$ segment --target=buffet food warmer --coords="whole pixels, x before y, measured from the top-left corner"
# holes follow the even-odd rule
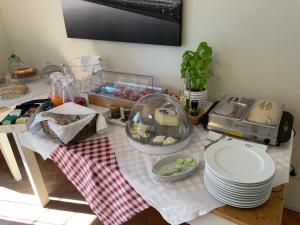
[[[138,150],[148,154],[168,154],[176,152],[187,146],[190,142],[193,128],[184,110],[176,99],[168,95],[156,94],[149,94],[136,103],[130,114],[126,130],[129,142],[132,146]]]
[[[234,136],[251,140],[266,144],[278,145],[289,140],[290,139],[293,127],[293,116],[288,112],[284,111],[284,105],[271,100],[255,99],[232,96],[225,96],[221,101],[214,104],[208,111],[203,121],[204,127],[211,130],[227,134]]]

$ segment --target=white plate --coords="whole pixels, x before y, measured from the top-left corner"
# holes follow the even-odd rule
[[[217,176],[229,181],[246,184],[257,183],[263,182],[270,179],[274,175],[275,171],[275,165],[271,157],[263,150],[255,145],[251,143],[243,142],[229,141],[225,140],[212,145],[206,150],[205,155],[205,160],[206,164]]]
[[[234,191],[228,190],[226,190],[223,186],[217,185],[211,181],[209,177],[205,175],[206,182],[210,184],[210,186],[214,188],[214,190],[227,196],[231,196],[234,198],[244,199],[248,200],[255,199],[260,199],[268,195],[272,188],[266,189],[265,191],[249,193],[242,193]]]
[[[222,192],[218,192],[218,190],[216,190],[205,178],[205,183],[212,192],[213,192],[221,198],[228,201],[234,202],[240,204],[256,204],[262,201],[268,196],[270,195],[271,191],[262,196],[255,198],[250,199],[248,198],[243,198],[231,196],[227,195]]]
[[[230,201],[225,200],[216,195],[212,192],[209,191],[209,192],[214,198],[223,203],[227,205],[229,205],[233,207],[242,208],[255,208],[265,204],[268,201],[269,197],[256,204],[245,204],[237,203]]]
[[[271,185],[268,187],[261,189],[253,189],[249,190],[236,188],[233,188],[227,185],[225,185],[221,183],[215,182],[216,181],[212,179],[206,175],[206,176],[211,182],[212,183],[216,186],[227,192],[232,193],[243,195],[253,195],[257,194],[258,195],[262,193],[272,189],[272,187]]]
[[[205,170],[207,174],[214,182],[232,189],[234,190],[238,189],[236,190],[247,191],[251,191],[249,192],[256,190],[258,191],[263,190],[272,186],[272,184],[273,178],[267,182],[262,184],[255,185],[251,185],[247,186],[243,184],[238,184],[224,181],[224,180],[218,177],[214,174],[212,174],[210,170],[206,167]]]
[[[272,185],[273,179],[274,181],[275,174],[269,179],[263,182],[257,183],[247,183],[249,184],[233,182],[229,180],[227,180],[223,178],[218,176],[219,175],[214,174],[208,166],[206,166],[205,169],[210,176],[210,177],[214,177],[213,178],[221,183],[225,184],[229,186],[236,187],[243,189],[254,189],[268,187],[266,186]]]
[[[267,186],[262,188],[254,189],[244,189],[237,187],[233,187],[229,185],[222,183],[221,183],[217,181],[213,178],[211,177],[206,173],[205,172],[206,177],[215,185],[229,192],[233,192],[239,194],[248,194],[250,195],[259,194],[268,190],[272,189],[272,185]]]
[[[253,187],[264,186],[269,183],[274,179],[275,175],[275,173],[274,172],[273,176],[266,180],[262,182],[254,183],[242,183],[234,182],[232,181],[219,176],[206,164],[205,168],[213,175],[223,182],[230,184],[239,186],[244,187],[242,186],[247,187]]]
[[[240,208],[253,208],[264,204],[270,197],[271,196],[267,196],[263,199],[262,199],[256,203],[243,202],[239,202],[233,201],[229,199],[227,199],[217,194],[213,191],[208,189],[209,193],[218,200],[223,203],[228,205]]]
[[[234,207],[243,208],[252,208],[260,206],[264,204],[268,200],[270,196],[269,195],[259,201],[255,203],[255,202],[250,203],[248,202],[234,201],[230,199],[226,198],[223,197],[216,193],[209,185],[209,184],[204,181],[204,183],[208,191],[212,196],[218,200],[223,203]]]
[[[168,145],[155,145],[143,144],[139,142],[132,139],[133,138],[128,137],[128,140],[131,145],[137,150],[147,154],[156,155],[165,155],[175,153],[181,150],[187,146],[191,141],[191,137],[188,137],[184,140],[180,141],[180,142]]]

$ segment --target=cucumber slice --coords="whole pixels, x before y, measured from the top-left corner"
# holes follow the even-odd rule
[[[191,158],[186,158],[185,157],[184,162],[190,163],[194,160]]]
[[[176,161],[177,164],[181,164],[182,165],[184,163],[185,159],[183,158],[178,158]]]
[[[183,166],[179,164],[175,164],[174,168],[177,169],[179,169],[179,171],[182,167]]]
[[[191,166],[192,162],[188,162],[186,161],[185,160],[184,165],[189,166]]]
[[[168,167],[167,166],[163,166],[158,170],[160,171],[158,171],[160,176],[167,176],[169,174],[168,169]]]

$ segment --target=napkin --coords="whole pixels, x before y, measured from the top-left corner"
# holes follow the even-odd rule
[[[42,112],[37,114],[34,121],[29,129],[29,131],[33,134],[37,132],[42,128],[40,123],[43,121],[48,121],[49,126],[61,140],[65,144],[72,140],[78,133],[81,130],[97,115],[96,128],[96,133],[104,133],[107,126],[104,116],[100,113],[98,113],[94,110],[77,104],[72,102],[67,103],[52,109],[46,112]],[[80,117],[81,119],[77,121],[67,125],[60,125],[56,123],[55,117],[62,115],[75,115]]]

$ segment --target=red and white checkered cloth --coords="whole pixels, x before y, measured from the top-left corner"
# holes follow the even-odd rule
[[[117,162],[115,154],[113,151],[108,138],[102,138],[83,142],[77,145],[69,146],[70,147],[62,146],[58,147],[51,155],[51,157],[56,164],[84,197],[93,211],[104,225],[119,225],[127,221],[138,213],[149,207],[147,203],[132,187],[122,175]]]

